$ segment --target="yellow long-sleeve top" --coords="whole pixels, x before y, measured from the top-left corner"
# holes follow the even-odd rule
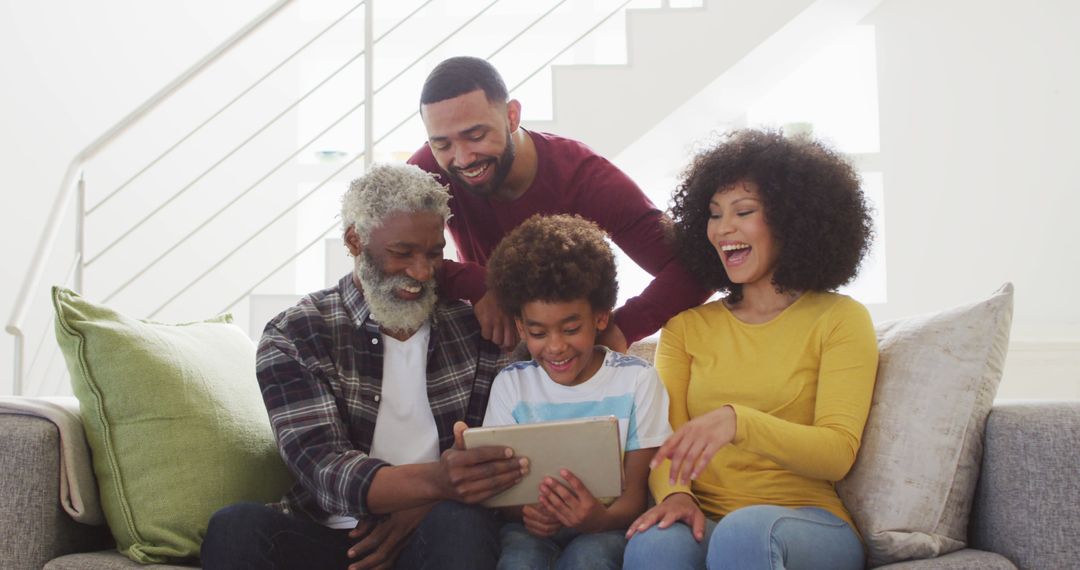
[[[674,430],[693,418],[730,404],[737,414],[735,441],[721,449],[690,487],[668,484],[670,462],[664,462],[650,475],[650,487],[658,503],[674,492],[692,492],[706,515],[714,518],[746,506],[763,505],[822,508],[852,523],[833,486],[854,463],[870,406],[878,358],[875,333],[867,308],[847,296],[830,293],[807,292],[775,318],[763,324],[748,324],[737,319],[721,301],[686,310],[670,320],[662,330],[655,364],[670,396],[670,420]]]

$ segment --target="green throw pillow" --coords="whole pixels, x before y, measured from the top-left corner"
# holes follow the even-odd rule
[[[54,286],[53,299],[56,312],[56,335],[70,371],[74,393],[79,400],[105,516],[120,551],[136,562],[155,563],[197,557],[210,516],[220,508],[241,501],[269,502],[278,500],[291,483],[291,476],[280,459],[255,377],[254,345],[227,314],[202,322],[173,325],[133,319],[101,305],[90,303],[72,291]]]

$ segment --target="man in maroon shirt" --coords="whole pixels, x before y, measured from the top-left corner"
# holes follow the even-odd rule
[[[521,104],[509,98],[505,84],[495,68],[481,58],[457,57],[442,61],[425,80],[419,107],[429,139],[408,161],[438,176],[440,182],[450,185],[452,216],[447,224],[462,262],[446,262],[438,282],[449,297],[471,300],[484,337],[508,349],[518,342],[512,319],[500,311],[485,285],[485,266],[492,251],[506,234],[533,214],[576,214],[597,223],[625,253],[655,278],[640,294],[615,311],[613,326],[609,326],[598,341],[615,350],[624,352],[629,344],[655,332],[673,315],[703,302],[709,295],[685,270],[677,260],[665,231],[666,218],[628,176],[582,143],[554,135],[527,131],[520,126]]]

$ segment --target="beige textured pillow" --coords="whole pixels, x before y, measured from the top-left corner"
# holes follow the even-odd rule
[[[911,559],[931,558],[965,547],[969,513],[981,462],[983,429],[1002,375],[1012,319],[1013,287],[1007,283],[987,300],[934,314],[886,322],[877,326],[880,360],[873,402],[856,464],[836,488],[868,545],[870,566]]]

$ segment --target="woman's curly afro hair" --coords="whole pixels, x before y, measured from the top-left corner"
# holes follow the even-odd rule
[[[709,202],[716,193],[742,181],[752,181],[757,187],[766,221],[780,252],[772,282],[779,291],[811,290],[829,291],[847,283],[855,276],[872,240],[872,220],[860,186],[859,178],[851,165],[836,151],[808,137],[785,138],[780,131],[747,129],[729,133],[719,145],[698,154],[684,173],[682,182],[674,194],[671,215],[675,224],[676,247],[686,267],[705,287],[728,293],[729,302],[741,301],[741,286],[729,280],[716,250],[707,237],[706,230],[709,219]]]
[[[506,236],[495,249],[487,265],[487,286],[495,295],[501,308],[510,315],[520,316],[524,305],[531,301],[564,302],[586,298],[595,311],[608,311],[614,308],[617,296],[616,266],[612,251],[605,239],[605,234],[593,223],[575,215],[542,216],[538,214],[529,218]]]

